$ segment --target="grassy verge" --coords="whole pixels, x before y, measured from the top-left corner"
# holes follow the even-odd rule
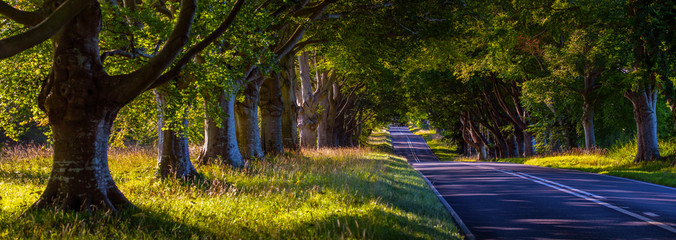
[[[50,151],[37,148],[24,148],[5,153],[0,160],[0,238],[35,239],[298,239],[451,239],[460,237],[449,215],[416,172],[402,159],[387,153],[365,148],[354,148],[308,151],[287,154],[267,161],[252,162],[244,172],[217,165],[197,166],[203,177],[194,181],[161,180],[154,177],[155,151],[151,149],[112,150],[110,154],[110,168],[116,182],[122,191],[139,208],[115,214],[102,212],[80,213],[53,211],[23,212],[37,199],[44,188],[51,168]],[[372,137],[374,149],[384,148],[388,144],[386,132],[378,132]]]
[[[662,156],[666,156],[664,160],[645,163],[634,163],[633,158],[635,154],[636,145],[631,143],[618,146],[610,149],[606,152],[599,152],[591,154],[586,154],[582,152],[571,152],[554,156],[538,156],[530,158],[514,158],[496,159],[497,162],[507,162],[555,168],[570,169],[628,178],[667,186],[676,187],[676,169],[674,165],[673,159],[676,154],[676,141],[671,141],[665,141],[660,144],[660,151]],[[435,134],[434,131],[421,130],[414,129],[415,133],[423,136],[428,142],[435,153],[442,161],[455,160],[465,161],[474,159],[465,158],[446,154],[455,150],[455,146],[452,146],[442,141],[434,139]]]
[[[422,136],[427,142],[430,148],[438,158],[442,161],[451,161],[455,160],[458,156],[455,146],[452,145],[445,141],[442,136],[438,134],[433,130],[426,130],[415,128],[411,129],[414,134]]]

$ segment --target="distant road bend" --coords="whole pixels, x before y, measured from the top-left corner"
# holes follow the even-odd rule
[[[390,132],[395,153],[407,158],[410,164],[431,182],[441,198],[449,204],[448,208],[459,218],[461,227],[465,229],[468,238],[485,239],[676,239],[676,189],[672,188],[628,179],[569,170],[555,169],[508,163],[480,162],[440,162],[434,155],[422,137],[412,134],[407,127],[391,127]]]

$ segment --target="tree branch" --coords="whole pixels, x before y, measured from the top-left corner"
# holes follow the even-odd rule
[[[182,56],[170,70],[160,76],[158,80],[147,88],[146,90],[154,88],[167,82],[177,76],[182,70],[190,61],[196,55],[224,34],[230,26],[231,26],[242,7],[245,1],[243,0],[238,0],[234,5],[229,14],[221,25],[204,39],[187,51],[187,53]]]
[[[161,50],[142,67],[130,74],[118,76],[125,79],[126,89],[118,92],[116,96],[110,96],[120,103],[127,103],[144,91],[158,79],[164,70],[168,68],[182,50],[187,43],[196,10],[196,0],[182,0],[179,16],[173,30]]]
[[[140,49],[134,49],[134,52],[129,52],[122,50],[114,50],[106,51],[102,53],[100,58],[103,63],[107,57],[114,56],[120,56],[128,58],[133,59],[137,57],[151,58],[154,56],[142,52]]]
[[[84,9],[92,4],[93,0],[68,0],[58,7],[54,12],[38,25],[27,31],[11,37],[0,40],[0,59],[4,59],[10,57],[19,53],[47,40],[59,31],[63,26],[69,22]]]
[[[279,47],[274,51],[278,58],[287,54],[291,51],[294,47],[302,38],[305,31],[305,27],[303,25],[299,25],[294,32],[290,38],[280,47]],[[305,9],[305,8],[298,11],[296,13],[306,10],[310,12],[304,13],[302,14],[305,15],[310,14],[309,19],[310,21],[314,21],[318,19],[328,6],[337,0],[326,0],[314,7],[309,8]]]
[[[4,1],[0,1],[0,14],[20,24],[28,26],[34,26],[41,22],[44,17],[41,13],[40,10],[32,12],[24,11],[15,8],[11,6]]]

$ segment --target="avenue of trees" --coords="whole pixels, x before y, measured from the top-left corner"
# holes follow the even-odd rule
[[[114,183],[108,168],[107,148],[133,144],[157,146],[157,177],[193,179],[203,164],[222,164],[244,169],[249,161],[265,161],[266,157],[304,148],[358,146],[376,126],[409,118],[428,119],[437,128],[444,131],[468,154],[477,154],[480,158],[526,156],[578,147],[593,149],[635,139],[637,143],[636,162],[659,159],[658,140],[674,136],[676,127],[676,106],[673,79],[676,6],[670,1],[605,0],[557,1],[354,0],[242,0],[232,1],[50,0],[38,1],[0,0],[0,106],[0,125],[4,134],[16,140],[28,132],[45,132],[53,148],[53,165],[47,188],[32,208],[53,207],[70,210],[116,209],[132,205]],[[195,159],[191,159],[189,144],[200,146]]]
[[[456,5],[456,10],[446,18],[439,20],[453,22],[446,32],[421,40],[416,54],[407,61],[402,80],[409,88],[410,100],[408,105],[417,118],[429,118],[436,127],[446,130],[466,154],[475,154],[481,159],[500,157],[530,156],[536,153],[548,153],[575,148],[592,149],[635,141],[637,147],[636,162],[660,159],[658,140],[673,138],[676,116],[674,109],[674,32],[676,25],[676,6],[673,1],[607,0],[601,1],[494,1],[488,2],[470,1]]]
[[[345,42],[331,41],[338,36],[348,36],[349,41],[358,41],[337,26],[355,24],[350,16],[368,16],[373,12],[391,11],[391,6],[371,1],[340,2],[333,0],[311,1],[211,1],[65,0],[48,0],[37,3],[22,1],[0,1],[1,29],[0,52],[3,88],[0,93],[3,109],[1,117],[3,134],[16,140],[27,132],[45,132],[53,148],[53,166],[47,187],[32,208],[54,207],[69,210],[119,209],[132,204],[117,187],[109,172],[107,153],[109,146],[142,145],[154,144],[158,148],[157,176],[190,179],[198,173],[198,164],[223,164],[242,169],[248,161],[263,161],[268,156],[305,148],[358,146],[376,125],[392,118],[373,110],[385,103],[367,89],[381,87],[376,79],[366,82],[348,69],[354,68],[346,57],[335,53],[347,47]],[[202,144],[197,161],[190,158],[189,143]]]

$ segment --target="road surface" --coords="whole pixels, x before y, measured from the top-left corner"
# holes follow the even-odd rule
[[[414,135],[405,127],[391,127],[390,132],[395,153],[406,157],[411,165],[425,176],[459,218],[469,234],[477,239],[676,239],[676,189],[622,178],[569,170],[555,169],[508,163],[480,162],[439,162],[421,136]]]

